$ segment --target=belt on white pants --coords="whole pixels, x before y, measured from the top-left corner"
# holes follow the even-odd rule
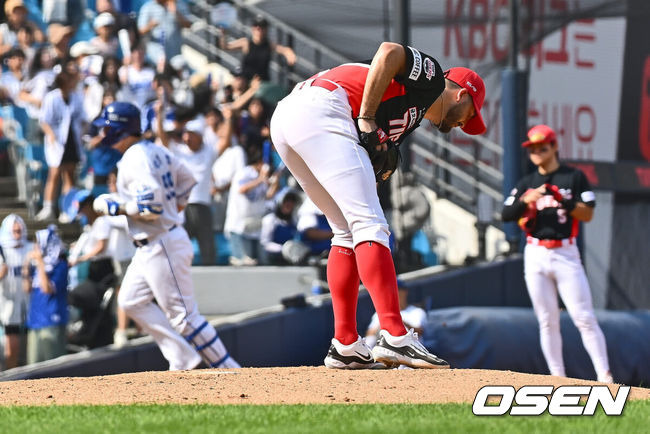
[[[527,236],[527,244],[539,245],[548,248],[556,248],[575,244],[575,237],[571,237],[563,239],[538,239],[531,236]]]
[[[329,91],[333,91],[339,88],[340,86],[334,82],[330,80],[316,77],[318,78],[309,79],[297,84],[295,88],[296,90],[300,90],[304,88],[311,87],[320,87],[325,89]]]

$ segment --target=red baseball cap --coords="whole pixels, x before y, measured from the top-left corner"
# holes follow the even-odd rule
[[[529,140],[522,143],[522,147],[528,147],[532,145],[540,144],[545,143],[555,143],[557,140],[556,134],[554,130],[548,126],[543,124],[532,127],[527,134]]]
[[[485,133],[486,127],[480,111],[484,102],[485,96],[485,86],[483,80],[477,73],[470,69],[462,67],[453,67],[445,72],[445,77],[467,90],[472,99],[476,114],[475,116],[468,120],[462,128],[463,131],[471,135],[477,135]]]

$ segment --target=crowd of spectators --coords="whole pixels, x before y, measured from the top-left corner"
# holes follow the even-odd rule
[[[117,276],[110,286],[119,288],[119,274],[130,258],[123,224],[94,215],[89,200],[103,193],[114,191],[120,153],[102,143],[107,132],[92,123],[112,101],[130,101],[141,109],[143,137],[171,150],[198,178],[184,213],[185,227],[195,243],[195,265],[282,265],[306,263],[309,257],[324,257],[332,234],[322,213],[305,197],[274,151],[269,134],[269,122],[275,103],[258,90],[270,80],[269,63],[276,52],[290,66],[297,60],[292,48],[269,41],[267,21],[259,16],[251,24],[251,38],[235,38],[224,31],[217,43],[221,49],[242,53],[241,67],[218,77],[196,73],[181,54],[181,30],[190,26],[188,4],[181,0],[158,0],[132,1],[128,10],[120,10],[121,1],[96,0],[92,9],[83,13],[82,1],[5,0],[3,9],[7,18],[0,25],[0,103],[25,111],[27,119],[23,133],[26,143],[42,149],[47,170],[36,219],[50,223],[47,230],[37,232],[35,240],[28,241],[26,223],[17,215],[8,216],[2,224],[0,243],[2,251],[0,314],[4,331],[5,369],[19,364],[20,337],[28,329],[27,362],[36,362],[64,353],[69,305],[82,309],[90,303],[98,310],[108,283],[107,276]],[[57,234],[56,221],[60,224],[77,223],[86,227],[78,242],[66,247]],[[101,340],[123,343],[127,318],[118,316],[117,333],[84,343],[91,347]]]

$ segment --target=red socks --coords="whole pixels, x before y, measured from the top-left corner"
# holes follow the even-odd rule
[[[334,337],[345,345],[355,343],[358,337],[356,319],[356,314],[359,285],[359,275],[357,271],[357,265],[354,250],[343,247],[337,246],[332,246],[329,253],[327,267],[327,279],[331,295],[334,314],[335,331]]]
[[[358,243],[354,251],[356,257],[358,273],[364,285],[369,292],[378,315],[381,328],[388,331],[393,336],[401,336],[407,333],[400,314],[396,274],[390,250],[381,244],[373,241]]]

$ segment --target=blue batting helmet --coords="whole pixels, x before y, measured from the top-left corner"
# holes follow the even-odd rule
[[[105,107],[101,115],[93,123],[96,127],[105,128],[106,137],[103,142],[108,145],[115,143],[127,136],[134,135],[140,135],[141,131],[140,110],[133,104],[126,102],[114,102]]]

